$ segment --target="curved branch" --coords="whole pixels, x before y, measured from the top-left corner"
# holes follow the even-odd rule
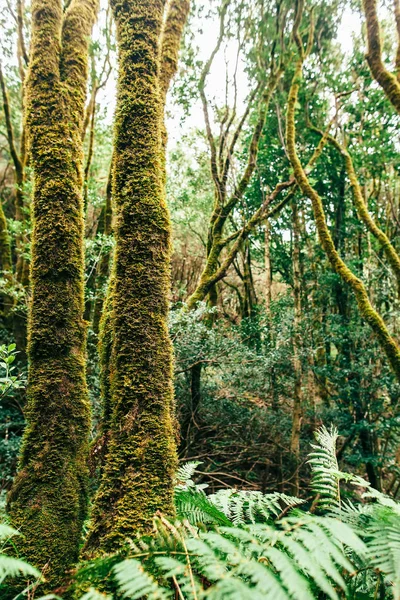
[[[395,63],[397,75],[397,79],[400,80],[400,0],[394,0],[394,11],[396,24],[397,36],[397,47]]]
[[[25,66],[28,66],[29,60],[24,37],[24,6],[22,0],[17,0],[17,18],[18,38],[19,50],[22,58],[24,62]]]
[[[257,94],[261,86],[260,82],[256,87],[251,93],[245,110],[232,137],[232,138],[225,160],[222,172],[222,186],[225,187],[227,180],[232,157],[237,142],[241,132],[248,117],[250,112],[251,107]]]
[[[198,86],[202,104],[206,128],[206,132],[211,154],[211,170],[217,193],[217,197],[216,199],[218,204],[222,203],[221,183],[219,178],[217,158],[217,153],[215,141],[212,131],[211,126],[208,108],[208,104],[205,92],[205,83],[215,57],[221,46],[225,31],[224,28],[226,14],[231,0],[224,0],[220,13],[220,22],[219,33],[216,45],[213,50],[209,58],[205,64],[200,77]]]
[[[6,127],[7,139],[9,147],[10,154],[14,165],[17,177],[18,184],[22,174],[23,169],[23,165],[16,148],[14,132],[12,124],[10,107],[8,93],[6,87],[3,73],[1,63],[0,64],[0,85],[2,93],[3,101],[3,107]]]
[[[167,15],[162,33],[160,67],[160,92],[162,101],[164,106],[168,90],[171,82],[177,71],[179,50],[182,36],[189,12],[190,8],[190,0],[170,0],[167,10]]]
[[[259,117],[251,140],[247,165],[244,173],[233,193],[231,197],[224,208],[224,215],[228,215],[234,207],[242,198],[247,188],[256,167],[260,140],[265,123],[270,101],[283,71],[280,67],[276,72],[272,74],[267,87],[263,95]]]
[[[400,113],[400,83],[396,77],[386,69],[382,59],[382,47],[381,43],[379,23],[377,15],[377,4],[376,0],[363,0],[364,11],[366,19],[368,48],[366,57],[373,77],[377,81],[384,91],[387,97],[398,113]],[[399,50],[398,55],[400,60]]]

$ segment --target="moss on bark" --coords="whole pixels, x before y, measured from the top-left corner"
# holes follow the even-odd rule
[[[373,77],[377,81],[384,91],[387,97],[399,114],[400,112],[400,83],[397,77],[386,69],[382,59],[382,47],[380,35],[379,24],[377,13],[377,0],[363,0],[363,6],[366,19],[367,35],[368,49],[366,57]]]
[[[29,367],[27,420],[20,460],[20,469],[8,498],[8,509],[13,523],[25,536],[20,543],[21,550],[28,560],[45,571],[48,590],[63,582],[66,571],[77,561],[82,527],[87,507],[86,464],[90,414],[85,378],[85,347],[86,325],[83,319],[83,208],[82,189],[83,151],[81,137],[86,91],[88,40],[97,9],[96,0],[73,0],[64,14],[60,0],[33,0],[31,59],[27,84],[27,123],[34,178],[31,279],[32,293],[28,326],[28,345]]]
[[[159,80],[160,80],[160,90],[162,103],[165,105],[166,97],[171,81],[176,73],[178,65],[178,60],[180,44],[184,28],[190,9],[190,0],[170,0],[168,7],[168,12],[162,34],[161,53],[161,64]]]
[[[177,462],[173,428],[172,401],[172,349],[167,327],[167,317],[170,288],[170,221],[163,188],[162,131],[162,106],[159,83],[159,44],[164,8],[163,0],[136,1],[132,0],[110,0],[116,23],[119,51],[119,74],[115,129],[113,199],[116,215],[115,233],[116,245],[113,269],[113,291],[111,295],[112,349],[110,362],[111,412],[108,447],[103,476],[94,506],[91,528],[85,552],[88,556],[120,548],[130,536],[151,529],[153,516],[157,510],[173,516],[173,480]]]

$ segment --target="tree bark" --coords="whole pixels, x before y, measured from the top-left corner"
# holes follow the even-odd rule
[[[162,134],[163,107],[159,81],[159,45],[164,9],[164,1],[111,0],[111,4],[116,24],[119,53],[119,74],[115,123],[115,138],[113,168],[113,200],[116,213],[111,326],[112,330],[112,346],[110,362],[111,394],[111,412],[108,447],[101,484],[95,500],[90,531],[85,551],[88,556],[116,550],[139,532],[151,532],[153,515],[159,510],[170,516],[174,515],[174,478],[177,462],[173,425],[172,350],[167,327],[167,318],[170,289],[170,221],[165,199],[164,185]]]
[[[46,589],[52,589],[63,581],[66,573],[77,561],[82,527],[87,509],[86,459],[90,424],[90,410],[85,378],[85,348],[86,326],[83,320],[84,259],[83,254],[83,152],[81,134],[86,94],[88,41],[97,10],[96,0],[73,0],[64,14],[61,0],[34,0],[32,6],[32,31],[31,60],[27,83],[27,122],[34,175],[32,255],[31,273],[32,295],[29,316],[29,359],[28,402],[26,412],[27,425],[21,450],[20,467],[8,499],[8,508],[12,522],[24,535],[19,541],[24,556],[35,565],[46,572]]]

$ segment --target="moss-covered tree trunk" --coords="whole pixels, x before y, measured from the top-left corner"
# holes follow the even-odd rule
[[[119,52],[119,73],[115,127],[113,179],[113,201],[116,213],[115,234],[116,245],[113,271],[111,319],[112,331],[112,349],[109,367],[111,387],[111,410],[107,452],[101,484],[95,501],[91,530],[86,549],[88,555],[117,549],[137,532],[151,530],[153,515],[159,510],[172,517],[173,513],[173,480],[177,462],[173,426],[172,349],[167,327],[167,317],[170,288],[170,221],[165,199],[162,147],[163,111],[159,79],[159,45],[164,9],[164,0],[110,0],[116,24]]]
[[[271,305],[272,297],[272,276],[271,253],[271,232],[270,223],[267,218],[264,225],[264,262],[265,284],[265,308],[267,313],[269,313]]]
[[[396,67],[397,75],[392,74],[386,67],[382,57],[382,43],[379,22],[377,12],[377,0],[364,0],[362,1],[366,22],[367,45],[368,45],[366,57],[372,74],[374,78],[383,89],[386,96],[399,114],[400,112],[400,82],[398,78],[398,64],[399,50],[396,59]],[[395,13],[399,46],[400,49],[400,29],[398,23],[398,6],[395,1]]]
[[[83,153],[81,137],[86,93],[88,40],[95,17],[97,0],[73,0],[64,14],[61,0],[32,0],[32,40],[30,65],[27,83],[27,123],[34,180],[31,280],[32,292],[28,328],[29,379],[28,384],[27,426],[23,442],[19,471],[8,499],[8,508],[13,523],[25,536],[21,544],[22,553],[35,565],[45,570],[49,589],[63,581],[65,571],[76,562],[87,505],[86,474],[87,443],[90,423],[90,411],[85,379],[85,348],[86,326],[83,320],[83,205],[82,192]]]

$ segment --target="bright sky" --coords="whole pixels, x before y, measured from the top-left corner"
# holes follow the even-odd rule
[[[226,60],[228,63],[230,71],[233,71],[236,58],[237,47],[235,41],[230,41],[228,45],[222,48],[214,60],[213,65],[207,80],[207,87],[209,99],[213,97],[223,105],[225,96]],[[173,147],[182,135],[188,132],[195,127],[204,128],[203,111],[199,100],[191,106],[190,116],[181,124],[182,111],[174,105],[170,94],[167,108],[168,116],[167,124],[169,133],[169,144]],[[353,35],[360,35],[362,23],[361,16],[347,7],[344,12],[339,30],[340,34],[338,41],[346,54],[350,54],[353,47]],[[207,60],[214,45],[218,34],[219,23],[217,19],[207,21],[202,33],[196,32],[194,43],[199,47],[199,59]],[[238,106],[243,108],[245,99],[249,91],[249,83],[242,66],[239,62],[238,75],[239,88]],[[205,0],[205,4],[209,5],[209,0]]]
[[[218,102],[223,103],[225,92],[225,78],[226,60],[230,71],[232,73],[236,59],[236,44],[233,40],[220,50],[214,61],[207,83],[207,92],[209,97],[215,97]],[[178,106],[174,106],[170,96],[168,107],[168,118],[169,144],[174,145],[183,134],[188,132],[194,127],[204,127],[202,110],[200,101],[193,103],[189,116],[182,125],[181,121],[182,113]],[[199,49],[198,57],[204,61],[208,58],[217,37],[219,25],[218,19],[208,19],[203,22],[196,23],[198,29],[202,28],[202,32],[196,31],[194,38],[194,43]],[[359,35],[361,28],[361,17],[348,7],[344,13],[339,31],[340,35],[339,42],[347,53],[351,52],[353,34]],[[100,92],[98,99],[107,112],[107,121],[111,123],[115,104],[116,68],[106,88]],[[249,91],[249,87],[246,75],[239,63],[238,74],[238,106],[242,105]],[[13,42],[10,36],[0,35],[0,61],[3,57],[5,64],[15,63],[15,59],[10,59],[7,53],[13,46]],[[104,26],[107,0],[101,0],[101,9],[99,21],[94,30],[94,37],[101,40],[99,32]],[[0,0],[0,12],[3,16],[9,14],[6,10],[7,0]],[[203,0],[205,7],[215,6],[215,0]],[[2,29],[6,29],[7,23],[2,22]]]

